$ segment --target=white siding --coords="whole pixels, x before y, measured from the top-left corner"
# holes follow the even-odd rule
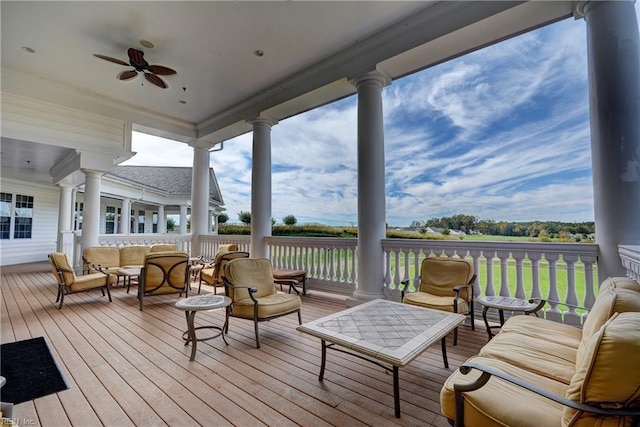
[[[30,239],[0,240],[0,266],[47,260],[47,254],[56,251],[59,201],[59,189],[54,186],[43,186],[22,182],[3,179],[1,183],[1,192],[25,195],[34,197],[32,237]]]

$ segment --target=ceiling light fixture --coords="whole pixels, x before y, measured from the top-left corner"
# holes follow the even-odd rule
[[[260,57],[264,56],[264,51],[260,50],[255,50],[254,53],[254,55]]]
[[[32,48],[27,46],[23,46],[21,49],[26,52],[31,54],[35,53],[35,50]]]
[[[146,48],[152,49],[153,47],[154,49],[154,45],[152,42],[143,39],[139,41],[140,45]]]

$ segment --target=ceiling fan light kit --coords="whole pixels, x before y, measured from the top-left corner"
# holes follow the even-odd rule
[[[95,57],[120,65],[133,67],[133,70],[128,70],[120,72],[117,76],[118,79],[124,81],[132,79],[138,75],[138,73],[142,73],[147,81],[163,89],[169,88],[167,84],[159,75],[173,75],[177,73],[175,70],[164,66],[156,65],[150,65],[144,58],[144,52],[133,48],[129,48],[128,51],[129,62],[128,63],[119,59],[99,54],[94,54]]]

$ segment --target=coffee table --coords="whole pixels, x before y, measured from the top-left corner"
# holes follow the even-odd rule
[[[524,300],[525,299],[501,296],[483,296],[477,298],[477,301],[484,306],[482,314],[489,340],[494,336],[491,329],[500,328],[504,325],[504,310],[516,312],[522,312],[527,315],[534,313],[537,317],[537,312],[545,305],[546,301],[544,300],[538,300],[537,302]],[[487,312],[489,308],[497,309],[499,313],[500,326],[490,326],[487,319]]]
[[[132,278],[138,278],[138,281],[141,273],[141,268],[137,267],[133,267],[135,268],[124,269],[120,269],[117,274],[124,277],[124,280],[126,288],[126,292],[129,293]]]
[[[212,310],[229,306],[231,303],[231,299],[225,296],[209,294],[186,298],[178,301],[175,305],[178,309],[184,310],[186,317],[188,330],[184,332],[182,337],[185,341],[185,346],[192,342],[192,348],[190,361],[195,361],[196,345],[198,341],[206,341],[217,337],[222,336],[224,343],[228,345],[224,336],[224,331],[226,324],[221,327],[217,326],[205,326],[195,327],[194,320],[196,311]],[[205,338],[196,338],[196,331],[202,329],[214,329],[220,332],[216,334]]]
[[[323,380],[326,361],[326,350],[331,349],[359,357],[393,372],[394,405],[396,418],[400,418],[399,379],[398,370],[408,364],[434,343],[440,340],[445,368],[448,368],[445,337],[466,319],[464,315],[429,309],[381,299],[376,299],[346,310],[316,320],[300,326],[296,329],[321,339],[322,356],[319,380]],[[337,345],[348,350],[333,347]],[[391,368],[382,364],[390,364]]]

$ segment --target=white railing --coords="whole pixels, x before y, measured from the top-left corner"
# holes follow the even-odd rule
[[[202,235],[200,238],[200,252],[192,255],[199,255],[208,260],[213,260],[218,251],[218,246],[226,244],[234,244],[238,245],[238,250],[248,252],[250,251],[250,236],[246,235]]]
[[[475,287],[475,295],[494,295],[511,296],[525,299],[542,298],[550,301],[544,309],[544,314],[547,318],[570,324],[580,324],[588,308],[593,304],[599,283],[596,268],[598,249],[596,244],[446,241],[437,240],[383,239],[382,244],[384,255],[384,294],[391,299],[400,299],[401,281],[408,280],[411,285],[417,284],[420,262],[427,256],[446,256],[463,257],[472,261],[478,276]],[[266,241],[270,249],[270,255],[274,268],[305,269],[308,273],[308,288],[349,295],[356,289],[358,278],[357,239],[285,237],[266,237]],[[201,236],[203,252],[212,252],[219,244],[236,243],[248,251],[249,236]],[[636,255],[636,264],[640,258]]]
[[[270,257],[274,268],[298,269],[307,271],[307,286],[314,289],[347,295],[353,295],[357,281],[357,239],[322,237],[311,238],[293,237],[266,237],[266,241],[270,251]]]
[[[594,244],[499,242],[484,242],[394,239],[385,239],[382,244],[385,255],[385,294],[390,298],[399,298],[402,280],[407,280],[415,286],[418,282],[419,269],[422,259],[428,256],[444,256],[465,258],[472,261],[478,277],[475,286],[475,295],[493,295],[508,296],[527,299],[534,298],[543,298],[549,301],[543,312],[546,318],[566,323],[581,324],[586,310],[592,306],[599,283],[596,270],[598,247]]]
[[[104,234],[99,236],[99,246],[106,246],[117,247],[135,245],[145,245],[149,246],[155,244],[175,244],[179,250],[185,251],[191,254],[191,244],[192,238],[191,234],[175,234],[171,233],[163,234],[139,233],[141,234],[122,235],[124,234]],[[81,231],[75,231],[75,247],[73,251],[74,266],[82,266]]]
[[[640,281],[640,245],[619,245],[619,253],[621,260],[622,264],[627,271],[627,276],[635,280]]]

